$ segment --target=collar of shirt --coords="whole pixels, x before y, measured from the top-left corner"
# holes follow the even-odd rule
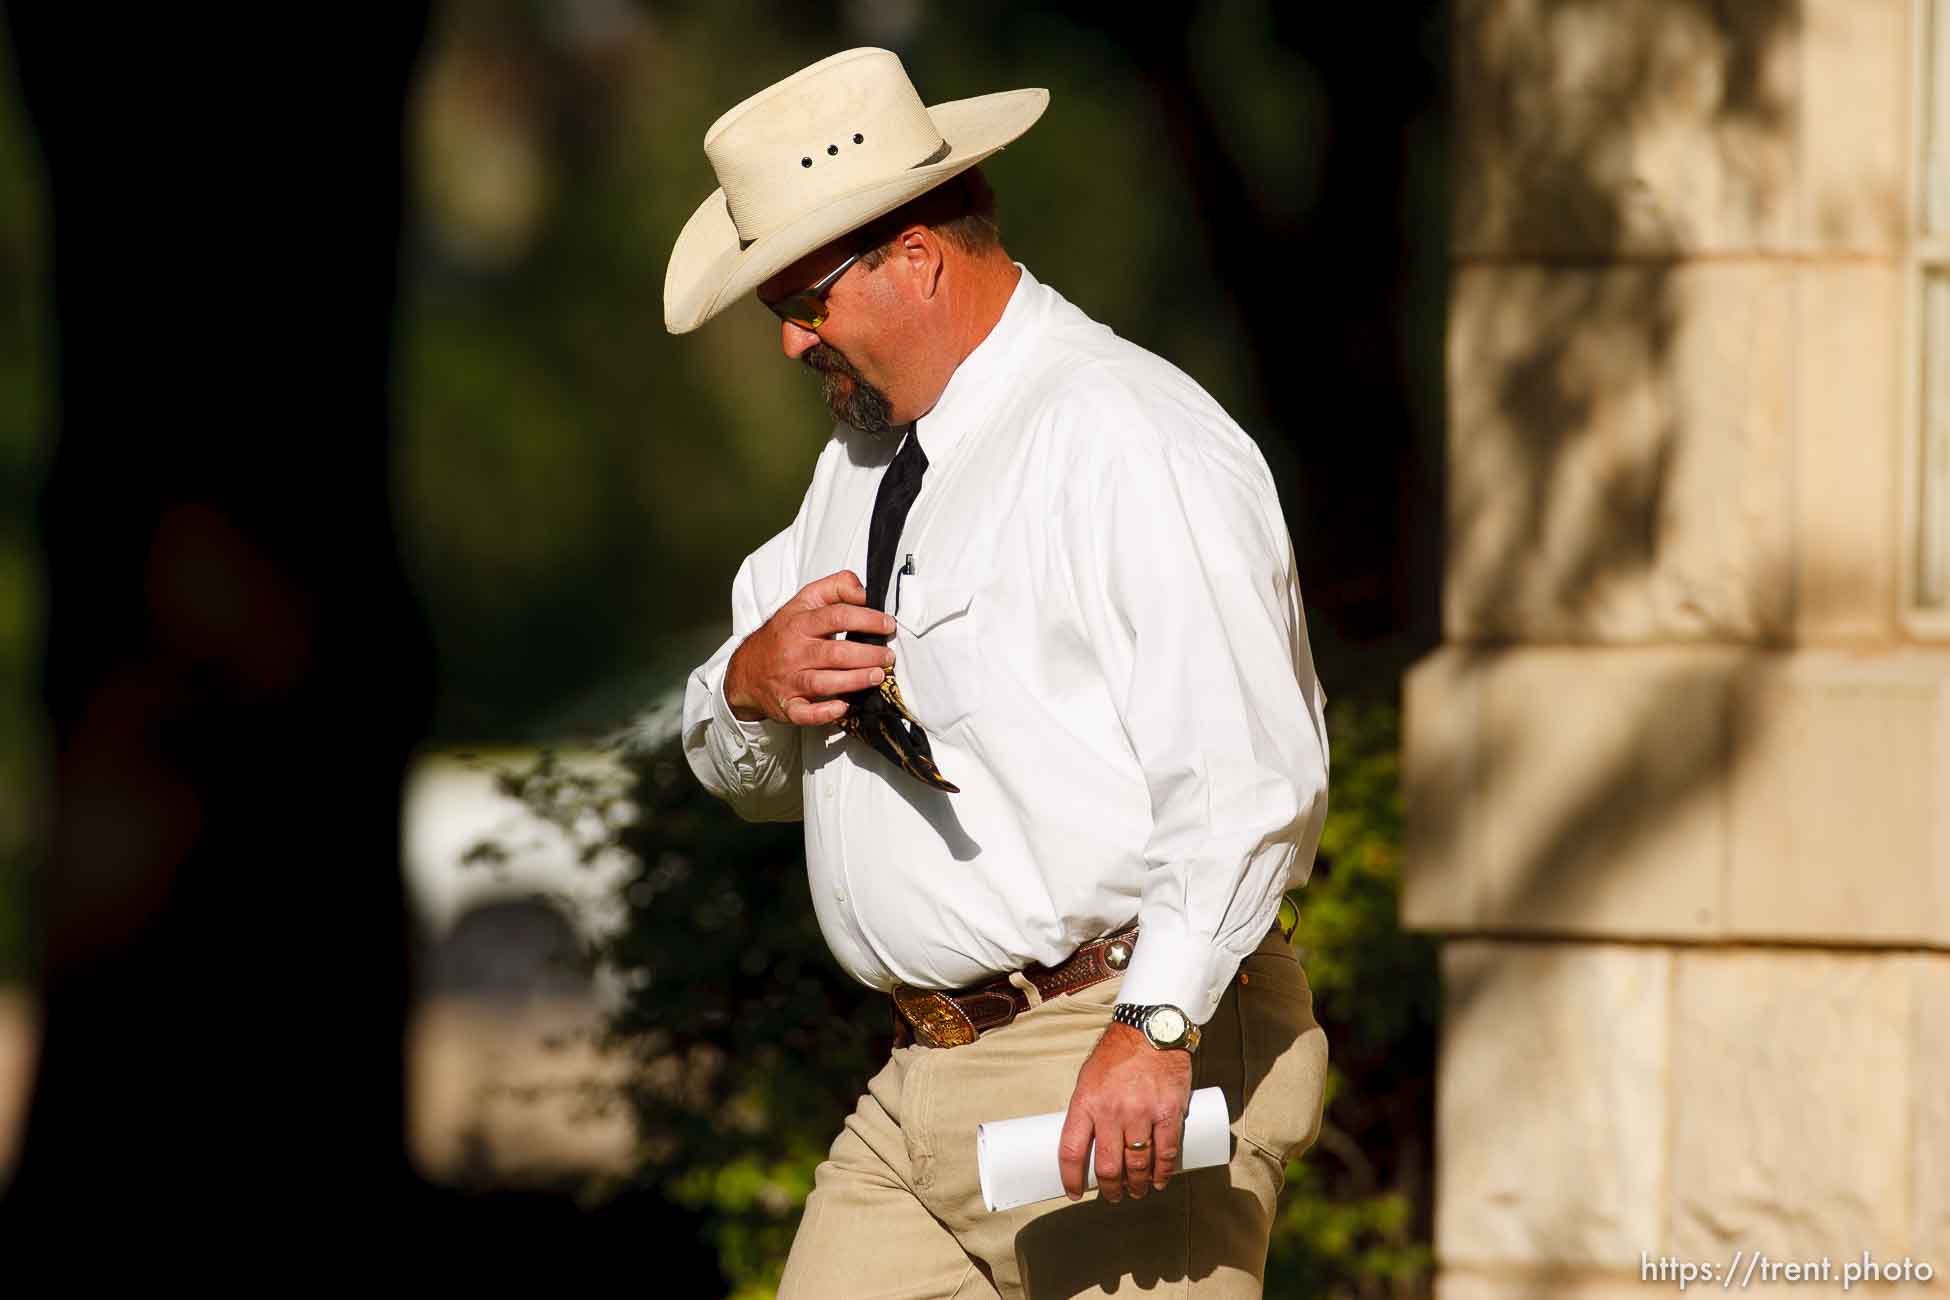
[[[1003,313],[989,333],[956,368],[933,407],[916,421],[915,430],[931,463],[942,462],[968,431],[978,426],[999,395],[997,383],[1010,368],[1012,354],[1031,331],[1031,320],[1042,291],[1040,285],[1022,263],[1015,263],[1021,274]]]

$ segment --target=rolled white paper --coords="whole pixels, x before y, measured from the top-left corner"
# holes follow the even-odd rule
[[[1064,1195],[1058,1149],[1066,1112],[1057,1112],[984,1123],[977,1125],[978,1166],[985,1207],[992,1212]],[[1230,1157],[1229,1115],[1222,1090],[1216,1086],[1199,1089],[1191,1095],[1178,1169],[1186,1171],[1226,1164]],[[1094,1148],[1086,1161],[1086,1186],[1095,1187]]]

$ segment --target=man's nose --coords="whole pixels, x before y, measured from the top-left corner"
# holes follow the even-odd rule
[[[813,346],[820,341],[817,333],[806,329],[790,321],[783,321],[782,326],[782,349],[788,359],[797,360]]]

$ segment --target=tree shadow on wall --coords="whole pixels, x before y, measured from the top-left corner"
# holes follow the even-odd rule
[[[1729,932],[1733,836],[1757,753],[1785,744],[1772,702],[1788,648],[1834,593],[1808,581],[1811,547],[1824,573],[1858,575],[1868,591],[1890,592],[1895,551],[1809,534],[1793,513],[1818,491],[1803,448],[1859,431],[1821,423],[1836,406],[1808,402],[1809,339],[1841,337],[1824,318],[1848,309],[1795,253],[1846,241],[1846,219],[1807,173],[1811,34],[1798,4],[1672,0],[1620,10],[1594,1],[1541,6],[1461,2],[1455,14],[1457,165],[1449,384],[1446,651],[1411,681],[1409,860],[1463,890],[1431,904],[1466,932],[1528,941],[1590,933],[1684,944]],[[1580,1148],[1521,1171],[1522,1186],[1451,1184],[1445,1219],[1512,1197],[1534,1250],[1572,1275],[1627,1263],[1593,1256],[1619,1229],[1593,1223],[1593,1206],[1626,1222],[1644,1199],[1628,1183],[1649,1142],[1673,1170],[1672,1128],[1635,1115],[1589,1113]],[[1536,1110],[1568,1101],[1533,1091],[1527,1053],[1553,1045],[1545,1035],[1468,1058],[1495,1081],[1455,1079],[1445,1135],[1468,1130],[1470,1152],[1535,1150]],[[1445,1039],[1511,980],[1537,977],[1546,948],[1455,951],[1445,965]],[[1863,431],[1894,446],[1897,338],[1854,340],[1855,373],[1873,375],[1881,424]],[[1902,223],[1898,194],[1862,200],[1873,239]],[[1606,1064],[1637,1078],[1639,1043]],[[1641,1005],[1666,1007],[1663,983]]]

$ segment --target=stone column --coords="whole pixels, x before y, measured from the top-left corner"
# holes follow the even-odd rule
[[[1939,1276],[1919,1293],[1950,1292],[1950,648],[1906,609],[1905,567],[1915,561],[1903,494],[1914,492],[1908,258],[1925,10],[1910,0],[1458,0],[1444,643],[1405,683],[1406,925],[1442,935],[1446,1005],[1438,1080],[1437,1294],[1444,1300],[1643,1296],[1679,1286],[1660,1260],[1744,1270],[1746,1294],[1839,1295],[1845,1264],[1927,1263]],[[1829,1282],[1792,1281],[1786,1267],[1827,1257]]]

